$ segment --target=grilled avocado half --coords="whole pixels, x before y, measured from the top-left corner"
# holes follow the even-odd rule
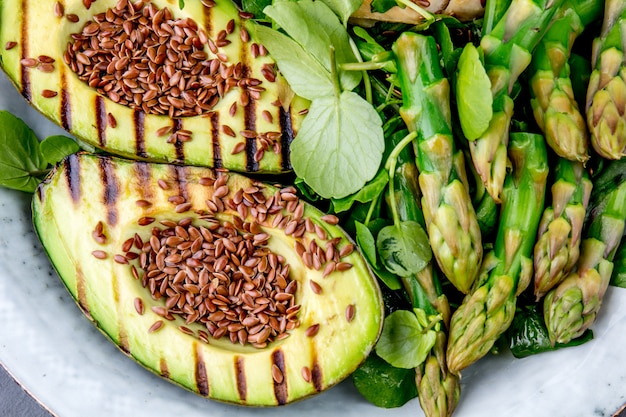
[[[188,1],[181,10],[177,2],[170,0],[129,1],[125,0],[5,0],[0,3],[0,64],[21,94],[37,109],[85,143],[120,156],[149,161],[224,168],[238,171],[272,173],[290,171],[289,146],[301,123],[309,103],[293,94],[285,81],[277,71],[273,60],[255,39],[255,23],[229,0]]]
[[[277,188],[239,174],[204,168],[142,162],[80,152],[63,160],[35,192],[32,205],[35,229],[59,276],[85,315],[122,351],[149,370],[185,388],[211,399],[251,406],[272,406],[285,404],[316,394],[340,382],[359,366],[372,349],[382,328],[383,310],[380,288],[361,254],[333,217],[298,199],[292,187]]]

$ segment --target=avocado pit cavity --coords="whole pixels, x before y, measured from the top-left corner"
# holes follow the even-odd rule
[[[261,80],[245,76],[247,71],[242,62],[228,63],[229,57],[220,49],[230,44],[229,36],[239,36],[243,42],[249,39],[248,31],[233,19],[229,20],[224,27],[216,31],[215,39],[210,39],[206,31],[190,18],[175,18],[169,8],[160,9],[148,1],[131,2],[126,0],[120,0],[116,6],[96,15],[82,27],[82,32],[71,34],[71,40],[63,56],[65,62],[80,79],[98,92],[115,102],[149,114],[167,115],[171,118],[208,114],[225,94],[238,86],[241,91],[241,105],[245,106],[252,99],[258,100],[263,89]],[[268,67],[265,73],[273,79],[275,73]]]
[[[202,219],[193,223],[190,217],[177,221],[161,220],[159,226],[153,226],[150,237],[145,239],[138,234],[126,240],[122,246],[125,260],[130,260],[132,273],[150,293],[153,300],[164,300],[163,306],[153,306],[151,310],[166,320],[173,321],[175,316],[181,317],[186,325],[178,328],[185,333],[194,335],[204,342],[209,342],[209,336],[216,340],[226,336],[233,343],[248,344],[256,348],[263,348],[273,341],[289,337],[288,331],[300,325],[297,314],[301,307],[295,301],[297,282],[289,278],[289,265],[282,256],[272,252],[266,245],[270,235],[261,231],[257,223],[241,222],[237,225],[226,221],[220,222],[214,218]],[[143,302],[136,301],[137,312],[143,314]],[[163,326],[157,324],[153,331]]]

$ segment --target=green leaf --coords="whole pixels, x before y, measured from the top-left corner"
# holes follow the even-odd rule
[[[493,114],[493,99],[491,91],[491,83],[483,65],[477,48],[473,44],[468,43],[463,50],[459,59],[458,66],[458,71],[456,83],[456,98],[460,122],[464,134],[468,140],[474,140],[478,138],[487,130]]]
[[[372,106],[356,93],[345,91],[338,97],[333,95],[322,97],[312,101],[307,117],[303,120],[300,130],[291,145],[291,160],[295,173],[306,181],[316,193],[325,198],[342,198],[358,191],[377,174],[380,165],[384,148],[384,141],[381,118]]]
[[[377,59],[377,57],[388,52],[364,29],[356,25],[353,30],[356,37],[355,42],[363,59],[368,60]],[[382,70],[392,73],[396,73],[397,71],[395,60],[389,59],[385,64]]]
[[[403,277],[407,277],[413,274],[420,272],[430,261],[432,257],[432,252],[429,243],[428,236],[420,224],[414,221],[403,221],[403,222],[385,227],[380,232],[377,238],[377,249],[384,265],[391,272]]]
[[[361,223],[362,222],[355,221],[356,239],[358,246],[362,251],[364,256],[368,262],[372,267],[377,267],[377,259],[376,246],[375,239],[368,227]]]
[[[397,290],[401,288],[401,282],[397,276],[389,272],[378,264],[378,258],[376,246],[375,233],[378,230],[373,230],[359,222],[355,220],[356,236],[356,241],[363,254],[374,273],[382,280],[384,284],[392,290]]]
[[[357,192],[341,199],[332,199],[333,210],[337,213],[349,210],[355,202],[366,203],[372,201],[380,195],[385,189],[388,183],[389,179],[388,171],[384,169],[380,169],[374,178],[371,180],[362,188]]]
[[[291,38],[275,30],[261,25],[256,25],[256,33],[260,42],[265,46],[276,61],[281,72],[294,92],[298,95],[309,100],[328,96],[334,94],[334,85],[330,73],[301,46]]]
[[[337,65],[358,62],[351,47],[348,33],[335,14],[325,3],[319,1],[305,0],[294,1],[279,1],[264,9],[264,13],[273,20],[294,40],[308,53],[323,66],[330,75],[332,71],[331,47],[334,48],[334,57]],[[340,71],[340,80],[343,90],[352,90],[360,83],[361,75],[360,71]],[[270,48],[266,45],[268,49],[277,60],[280,68],[280,63]]]
[[[549,336],[543,317],[542,304],[533,303],[518,307],[513,320],[505,335],[508,340],[510,351],[517,358],[521,358],[548,351],[550,351],[583,344],[593,339],[593,332],[588,330],[579,337],[566,344],[557,343],[552,346]]]
[[[381,335],[375,349],[377,354],[383,359],[395,367],[409,369],[415,368],[423,363],[436,341],[436,332],[430,329],[426,330],[427,325],[422,324],[414,312],[403,310],[397,310],[385,318]]]
[[[0,111],[0,147],[1,151],[0,156],[0,185],[9,188],[33,193],[45,174],[48,164],[42,156],[39,147],[39,142],[33,131],[20,119],[6,111]]]
[[[185,5],[185,1],[184,0],[180,0],[178,1],[179,7],[182,10],[183,9]]]
[[[344,25],[347,25],[349,17],[357,10],[358,10],[362,3],[362,0],[321,0],[340,18]]]
[[[394,408],[399,407],[405,404],[410,400],[417,397],[417,388],[415,382],[415,374],[414,370],[410,369],[397,368],[392,366],[373,352],[372,352],[365,361],[352,375],[352,379],[355,386],[359,392],[368,401],[378,407],[387,408]]]
[[[45,159],[49,164],[54,165],[60,161],[65,157],[71,154],[78,152],[80,149],[79,145],[69,137],[61,135],[56,135],[45,138],[40,144],[41,153]]]

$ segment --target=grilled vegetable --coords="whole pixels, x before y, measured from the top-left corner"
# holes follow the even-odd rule
[[[478,122],[474,117],[460,118],[464,134],[470,141],[469,145],[473,162],[489,193],[496,202],[500,202],[502,187],[505,179],[508,162],[507,157],[507,146],[509,138],[509,129],[514,107],[511,90],[519,76],[529,65],[534,50],[562,4],[564,0],[512,0],[508,8],[490,32],[483,34],[480,44],[480,51],[484,57],[484,70],[491,84],[490,92],[492,103],[490,116],[478,115],[483,118],[484,125],[477,126]],[[464,72],[467,67],[462,67],[458,77],[468,81],[457,83],[456,100],[460,115],[468,111],[467,107],[474,107],[467,102],[477,98],[466,90],[473,88],[472,80],[476,78],[473,74]]]
[[[463,153],[455,147],[451,129],[449,87],[448,81],[443,75],[439,62],[437,47],[434,38],[405,32],[394,43],[393,49],[396,59],[403,103],[400,113],[410,132],[418,132],[415,144],[416,162],[419,172],[419,182],[422,195],[422,207],[433,253],[446,277],[463,293],[468,292],[477,275],[482,256],[481,234],[468,189]]]
[[[569,59],[574,42],[587,26],[602,14],[603,0],[579,0],[566,4],[535,50],[529,70],[531,102],[536,122],[544,133],[547,143],[559,156],[574,161],[586,162],[589,158],[588,151],[588,132],[585,118],[580,113],[573,89],[570,74]]]
[[[63,283],[87,317],[120,349],[149,370],[204,397],[245,405],[282,405],[317,393],[343,380],[362,362],[374,346],[383,325],[383,305],[379,287],[361,255],[341,229],[316,208],[294,198],[294,187],[278,189],[234,173],[225,173],[206,168],[153,164],[79,153],[64,160],[34,194],[33,205],[34,227]],[[307,231],[306,223],[314,226],[315,231]]]
[[[587,121],[591,134],[591,143],[598,154],[607,159],[619,159],[626,155],[626,100],[626,68],[624,55],[626,48],[626,4],[621,0],[606,0],[603,24],[601,35],[594,40],[592,55],[592,64],[595,68],[591,75],[587,92],[587,103],[586,107]]]
[[[255,37],[255,23],[240,16],[239,11],[231,0],[219,0],[212,8],[199,1],[188,2],[182,10],[175,6],[159,8],[152,2],[101,0],[96,3],[71,0],[60,2],[53,0],[11,0],[0,3],[0,65],[24,97],[46,116],[86,143],[118,155],[143,160],[227,168],[232,170],[277,173],[291,170],[289,145],[300,125],[308,102],[293,95],[281,75],[276,73],[274,60],[261,49]],[[178,29],[169,33],[160,26]],[[129,36],[131,32],[142,33],[141,37]],[[139,18],[145,14],[153,24]],[[183,37],[189,40],[180,46]]]
[[[564,281],[546,295],[544,302],[544,317],[552,343],[567,343],[583,334],[594,322],[602,305],[603,297],[608,287],[613,269],[613,259],[624,233],[626,218],[626,181],[615,182],[601,197],[598,204],[594,206],[589,221],[584,232],[576,271],[569,274]],[[626,164],[616,161],[623,169]]]
[[[401,278],[403,286],[414,308],[423,310],[427,316],[440,316],[441,323],[438,327],[435,344],[428,355],[424,363],[415,369],[419,402],[425,415],[429,417],[438,416],[451,416],[460,398],[460,381],[458,377],[448,371],[445,353],[445,348],[447,341],[447,334],[451,312],[448,300],[442,289],[438,270],[431,262],[420,272],[411,276]],[[418,173],[413,152],[405,148],[399,155],[394,177],[394,193],[389,198],[389,204],[395,205],[401,221],[415,221],[425,228],[424,217],[419,207],[419,187],[417,183]]]
[[[470,293],[466,295],[462,303],[454,313],[451,320],[450,337],[447,349],[448,365],[451,372],[457,373],[485,355],[492,347],[497,339],[507,330],[513,319],[516,308],[516,296],[529,285],[532,275],[532,251],[544,203],[548,170],[545,140],[541,135],[517,133],[511,135],[509,155],[515,168],[504,184],[500,221],[493,251],[486,255],[482,265],[481,275]]]
[[[588,174],[580,163],[560,158],[555,170],[554,181],[551,188],[552,204],[544,210],[539,228],[537,241],[534,250],[534,291],[537,299],[543,298],[546,292],[562,281],[565,276],[570,272],[577,262],[582,231],[592,187]]]

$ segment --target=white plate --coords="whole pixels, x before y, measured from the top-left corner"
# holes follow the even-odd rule
[[[416,399],[398,409],[385,410],[376,408],[362,399],[349,380],[314,398],[277,409],[242,408],[206,400],[159,378],[133,362],[105,339],[81,313],[52,269],[33,231],[30,218],[30,195],[0,188],[0,333],[0,361],[34,396],[59,417],[87,416],[144,417],[183,415],[187,417],[202,416],[283,416],[417,416],[423,415]],[[461,401],[454,415],[459,417],[510,416],[554,417],[559,416],[611,416],[626,400],[626,290],[611,288],[606,296],[604,311],[594,327],[596,339],[582,346],[518,360],[507,354],[483,359],[464,372]],[[25,120],[41,137],[65,133],[27,105],[2,73],[0,79],[0,109],[7,109]]]

